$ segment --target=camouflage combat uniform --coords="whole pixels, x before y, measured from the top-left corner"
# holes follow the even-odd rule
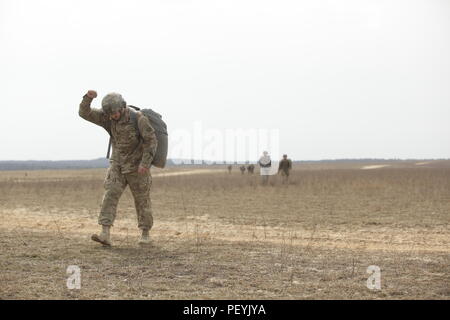
[[[282,159],[279,163],[279,167],[278,171],[280,174],[280,171],[283,178],[282,182],[284,183],[282,184],[288,183],[289,179],[290,170],[292,169],[292,161],[289,159]]]
[[[157,141],[154,130],[149,121],[145,116],[138,116],[138,122],[139,135],[134,125],[130,119],[130,112],[135,112],[127,107],[118,121],[110,120],[108,116],[100,109],[91,109],[90,105],[93,99],[85,95],[79,107],[79,115],[84,119],[100,126],[107,130],[110,134],[112,138],[112,145],[113,149],[110,164],[104,184],[105,192],[98,221],[99,224],[105,226],[112,226],[116,216],[118,201],[127,185],[129,185],[133,196],[137,214],[138,226],[141,229],[151,229],[153,222],[150,195],[150,189],[152,182],[150,172],[143,174],[138,174],[138,166],[150,168],[153,157],[156,151]]]

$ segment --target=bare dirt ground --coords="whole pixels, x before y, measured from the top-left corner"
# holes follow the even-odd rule
[[[0,299],[450,299],[450,163],[446,161],[428,161],[421,163],[404,161],[389,163],[306,163],[295,167],[289,186],[283,186],[277,177],[273,177],[269,186],[260,186],[259,176],[241,175],[236,166],[230,176],[224,166],[189,167],[153,170],[152,198],[155,224],[152,232],[153,244],[142,247],[137,244],[138,234],[133,201],[129,190],[122,196],[116,223],[112,230],[113,248],[104,248],[89,239],[91,234],[99,231],[97,216],[103,192],[104,170],[30,171],[0,172]],[[69,290],[66,285],[68,265],[78,265],[81,270],[81,290]],[[366,285],[370,264],[381,268],[381,290],[369,290]],[[366,166],[371,166],[371,170],[360,170]]]

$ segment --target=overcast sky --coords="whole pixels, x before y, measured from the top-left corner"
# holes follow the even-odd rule
[[[271,1],[257,0],[63,1],[40,1],[0,0],[0,89],[1,93],[0,160],[60,159],[91,159],[105,156],[108,137],[104,130],[78,117],[78,106],[87,89],[96,89],[100,96],[92,105],[99,108],[101,97],[112,91],[120,92],[130,104],[151,107],[162,114],[169,127],[169,134],[193,131],[196,121],[206,130],[279,130],[280,152],[298,160],[349,158],[450,158],[450,0],[413,0]]]

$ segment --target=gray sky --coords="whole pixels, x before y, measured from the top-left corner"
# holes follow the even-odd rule
[[[450,158],[450,1],[442,0],[332,1],[194,0],[128,1],[40,1],[0,0],[0,76],[2,123],[0,127],[0,160],[52,159],[88,159],[102,157],[106,154],[107,136],[104,130],[81,119],[78,115],[78,105],[87,89],[96,89],[101,97],[92,104],[100,107],[100,99],[110,91],[120,92],[130,104],[152,107],[163,115],[172,133],[178,130],[193,130],[195,121],[200,121],[203,128],[223,131],[229,129],[279,129],[280,151],[297,160],[333,158]]]

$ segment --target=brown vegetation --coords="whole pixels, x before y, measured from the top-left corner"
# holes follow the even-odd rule
[[[127,190],[120,203],[117,221],[112,231],[113,247],[108,250],[89,240],[91,233],[98,231],[97,216],[103,191],[102,187],[105,170],[31,171],[0,172],[0,283],[0,299],[210,299],[407,299],[448,299],[450,295],[450,240],[450,166],[444,161],[417,165],[410,161],[372,170],[360,170],[364,166],[378,164],[307,164],[295,167],[289,186],[283,186],[275,176],[267,187],[261,186],[258,174],[242,176],[236,169],[229,175],[225,166],[210,167],[200,174],[160,175],[166,171],[154,170],[152,197],[155,223],[152,233],[153,245],[139,248],[135,214],[131,193]],[[66,286],[66,267],[77,264],[81,268],[82,286],[81,290],[68,290]],[[381,290],[373,291],[366,288],[367,268],[370,264],[381,267]],[[189,168],[175,168],[168,172],[193,170]]]

